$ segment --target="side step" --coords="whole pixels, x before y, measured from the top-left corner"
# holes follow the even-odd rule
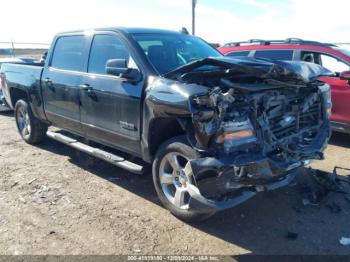
[[[113,154],[103,150],[96,148],[90,146],[80,142],[77,140],[69,137],[62,134],[50,131],[47,131],[47,136],[55,140],[63,143],[78,150],[98,158],[106,161],[114,165],[124,169],[130,172],[138,174],[143,174],[143,166],[134,163],[126,160],[122,157]]]

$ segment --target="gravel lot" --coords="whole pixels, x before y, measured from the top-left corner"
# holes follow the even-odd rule
[[[324,203],[319,206],[303,206],[299,183],[273,192],[264,193],[236,208],[222,212],[200,225],[185,224],[172,216],[158,202],[149,174],[142,176],[131,174],[104,162],[90,157],[51,140],[37,147],[25,144],[17,133],[12,114],[1,113],[0,118],[0,248],[1,254],[208,254],[243,254],[247,253],[260,254],[350,254],[350,246],[339,245],[339,239],[343,236],[350,237],[350,203],[345,200],[342,195],[332,195],[325,201],[336,202],[341,208],[340,213],[333,213]],[[334,165],[350,167],[350,136],[335,134],[326,152],[326,160],[312,164],[323,170],[331,171]],[[299,172],[297,181],[309,180],[304,169]],[[298,233],[297,239],[292,240],[285,237],[288,231]]]

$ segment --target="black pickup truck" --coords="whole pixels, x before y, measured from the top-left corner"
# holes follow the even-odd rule
[[[250,198],[260,191],[274,189],[288,184],[293,178],[297,168],[306,165],[311,159],[321,159],[330,136],[329,117],[331,107],[329,86],[317,80],[320,75],[329,75],[328,71],[314,64],[224,57],[203,40],[186,34],[164,30],[125,28],[105,28],[88,31],[77,31],[57,34],[48,52],[44,66],[4,64],[1,70],[1,79],[7,104],[14,108],[17,127],[23,139],[30,144],[40,143],[47,136],[135,173],[142,173],[146,164],[151,164],[155,188],[162,204],[178,217],[187,221],[204,219],[220,210],[232,207]],[[56,131],[48,130],[48,126],[55,126]]]

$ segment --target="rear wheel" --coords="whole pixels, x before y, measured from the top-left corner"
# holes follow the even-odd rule
[[[204,220],[215,213],[200,213],[190,208],[189,203],[191,196],[194,194],[193,187],[195,183],[193,176],[187,176],[185,172],[185,167],[189,160],[198,158],[199,154],[190,146],[188,145],[185,137],[181,136],[182,137],[176,137],[165,142],[158,150],[153,165],[153,180],[159,198],[163,205],[173,214],[182,220],[189,222],[194,222]]]
[[[47,126],[35,117],[31,109],[26,100],[18,100],[15,106],[15,118],[17,127],[20,134],[24,141],[30,144],[36,144],[41,142],[45,139],[47,130]]]

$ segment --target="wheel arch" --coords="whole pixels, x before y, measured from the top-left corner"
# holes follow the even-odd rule
[[[13,87],[9,89],[10,93],[11,106],[14,108],[18,100],[23,99],[30,101],[29,100],[29,96],[28,92],[23,89],[15,87]]]
[[[169,118],[159,117],[161,118],[156,118],[151,121],[149,125],[148,139],[148,150],[149,162],[153,162],[152,161],[160,145],[166,141],[174,137],[183,135],[184,136],[186,135],[186,131],[180,120],[176,118]]]

